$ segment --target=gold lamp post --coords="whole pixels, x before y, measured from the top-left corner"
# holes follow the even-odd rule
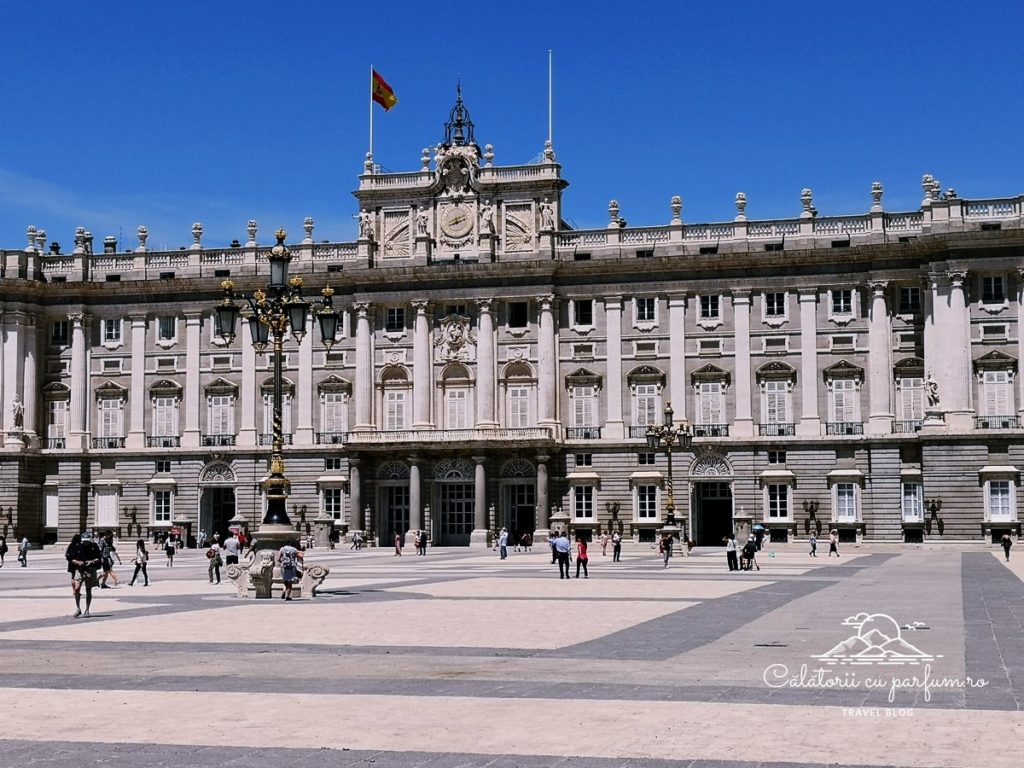
[[[306,334],[307,316],[312,306],[302,297],[302,277],[288,277],[288,268],[292,255],[284,243],[286,232],[279,228],[275,234],[277,242],[270,250],[268,257],[270,264],[270,281],[265,290],[257,288],[250,297],[234,293],[234,281],[225,280],[220,284],[224,292],[221,302],[215,306],[215,332],[229,346],[236,337],[235,325],[239,315],[244,314],[247,320],[254,349],[262,355],[272,343],[273,360],[272,447],[268,476],[261,482],[268,504],[262,525],[291,526],[285,504],[290,490],[290,482],[284,472],[282,417],[283,344],[288,331],[298,343]],[[325,287],[322,291],[322,299],[313,309],[319,325],[322,343],[329,350],[334,345],[340,317],[333,307],[333,288]],[[236,302],[237,297],[245,302],[244,307]]]
[[[664,410],[664,419],[661,425],[653,424],[648,426],[646,436],[648,447],[652,450],[664,449],[667,455],[668,471],[667,477],[666,526],[675,526],[675,505],[673,489],[673,475],[672,454],[675,446],[684,450],[690,447],[693,435],[689,423],[684,420],[677,424],[673,420],[674,413],[671,404],[667,404]]]

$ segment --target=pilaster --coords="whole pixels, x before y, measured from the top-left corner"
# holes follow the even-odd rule
[[[431,386],[431,354],[429,305],[426,300],[418,300],[411,303],[414,313],[413,388],[413,429],[427,429],[432,426],[430,414]]]
[[[750,319],[751,299],[749,290],[734,290],[732,295],[735,329],[735,416],[733,426],[733,434],[738,437],[752,437],[754,433],[751,405]]]
[[[131,372],[129,402],[129,427],[126,437],[126,448],[136,450],[146,446],[145,416],[146,405],[149,399],[145,387],[146,320],[145,316],[130,318],[131,336]]]
[[[294,428],[293,440],[295,445],[310,446],[314,444],[314,432],[312,416],[312,403],[313,391],[312,380],[313,358],[313,333],[307,332],[299,343],[298,366],[297,377],[298,385],[296,394],[297,406],[297,418]],[[317,324],[314,317],[310,326],[316,328]]]
[[[495,417],[495,341],[490,299],[477,300],[479,315],[477,359],[477,428],[491,429],[499,427]]]
[[[355,401],[356,418],[355,431],[367,431],[372,429],[373,368],[372,361],[370,317],[369,318],[370,305],[366,302],[358,302],[353,306],[357,314],[356,327],[356,366]]]
[[[200,411],[201,407],[200,386],[200,347],[202,315],[198,312],[185,312],[186,332],[186,371],[184,400],[185,398],[185,428],[182,434],[181,444],[183,448],[197,448],[200,444]]]
[[[798,299],[800,311],[800,373],[802,409],[800,422],[797,427],[798,435],[808,437],[817,437],[821,435],[821,424],[818,406],[817,334],[816,317],[818,294],[817,288],[798,290]]]
[[[669,321],[669,398],[678,420],[685,420],[687,416],[687,391],[685,361],[685,328],[686,294],[681,292],[670,295],[668,299]]]
[[[609,439],[620,440],[625,437],[625,427],[623,417],[621,331],[623,304],[621,296],[611,296],[604,299],[607,347],[606,406],[605,433]]]
[[[888,312],[887,301],[888,282],[884,281],[871,281],[869,285],[871,300],[869,315],[869,367],[868,374],[869,396],[869,411],[868,434],[879,435],[891,433],[893,416],[892,407],[892,398],[891,319]]]

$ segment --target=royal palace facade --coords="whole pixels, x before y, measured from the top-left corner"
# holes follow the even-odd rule
[[[491,145],[480,148],[460,98],[436,148],[423,150],[418,171],[385,174],[367,157],[358,185],[359,238],[354,242],[316,241],[312,218],[288,244],[292,269],[311,296],[330,285],[342,322],[329,350],[312,333],[285,345],[282,428],[291,520],[300,531],[319,520],[387,542],[397,530],[427,529],[440,546],[480,543],[501,526],[543,537],[557,523],[590,535],[613,527],[646,540],[665,524],[669,494],[686,536],[711,546],[732,528],[763,524],[777,540],[837,527],[842,537],[897,542],[988,540],[1020,528],[1018,488],[1024,460],[1024,378],[1017,376],[1024,353],[1024,198],[964,199],[926,175],[918,210],[886,212],[881,183],[865,191],[866,214],[819,216],[810,190],[802,190],[791,220],[749,221],[742,192],[730,221],[688,224],[680,197],[667,202],[663,224],[629,227],[612,200],[607,227],[583,231],[564,223],[562,171],[549,141],[537,163],[497,166]],[[273,366],[242,336],[228,344],[218,334],[213,312],[226,277],[247,295],[268,282],[267,248],[250,220],[244,242],[210,248],[196,223],[191,245],[171,252],[149,250],[144,226],[130,249],[110,237],[94,249],[92,234],[79,227],[69,253],[31,226],[26,247],[2,250],[2,449],[0,453],[0,515],[5,533],[53,543],[86,528],[113,528],[121,537],[226,530],[231,519],[255,526],[262,517],[272,426]],[[660,424],[670,403],[675,426],[687,425],[693,441],[669,453],[647,446],[648,424]]]

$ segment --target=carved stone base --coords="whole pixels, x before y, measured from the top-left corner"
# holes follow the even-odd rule
[[[257,553],[257,559],[246,565],[229,565],[226,570],[227,577],[235,585],[238,598],[272,598],[276,586],[279,594],[283,587],[280,569],[274,566],[274,553],[268,549]],[[292,594],[297,598],[307,594],[310,598],[315,597],[317,588],[321,585],[330,573],[330,568],[317,564],[311,564],[303,567],[298,585],[293,586]]]

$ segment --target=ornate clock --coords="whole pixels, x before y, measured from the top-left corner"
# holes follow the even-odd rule
[[[473,228],[472,210],[465,204],[455,204],[448,207],[442,212],[440,220],[441,229],[445,234],[454,239],[459,239],[469,235]]]

